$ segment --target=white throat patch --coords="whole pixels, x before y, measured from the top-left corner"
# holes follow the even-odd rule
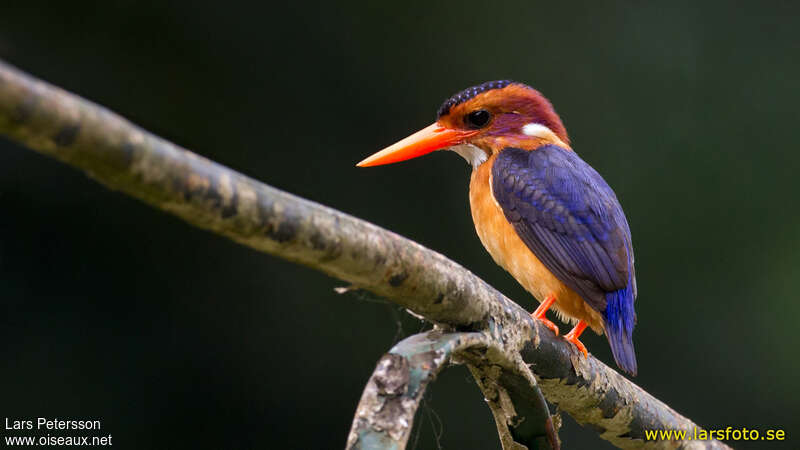
[[[477,146],[470,144],[460,144],[448,148],[448,150],[454,151],[465,159],[470,164],[475,168],[476,168],[488,159],[486,152]]]

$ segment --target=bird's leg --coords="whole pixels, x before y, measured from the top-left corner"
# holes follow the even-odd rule
[[[548,320],[545,316],[548,310],[556,300],[555,294],[549,294],[545,299],[539,306],[531,315],[535,319],[540,321],[547,327],[554,332],[557,337],[559,334],[559,329],[552,321]]]
[[[571,331],[566,334],[564,338],[575,345],[584,355],[584,357],[588,357],[588,352],[586,348],[578,339],[579,337],[587,327],[587,323],[581,319]]]

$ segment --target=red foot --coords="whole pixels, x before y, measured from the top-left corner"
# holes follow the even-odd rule
[[[583,332],[587,326],[587,323],[582,320],[580,320],[571,331],[566,334],[564,338],[575,345],[584,355],[584,357],[588,357],[588,352],[586,348],[578,339]]]
[[[539,306],[530,316],[539,321],[544,325],[554,332],[557,337],[559,334],[559,330],[557,326],[551,321],[546,318],[545,315],[547,311],[552,305],[556,300],[555,295],[551,294],[546,297],[546,298]]]

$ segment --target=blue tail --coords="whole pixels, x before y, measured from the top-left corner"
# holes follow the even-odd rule
[[[634,295],[632,286],[629,282],[628,287],[606,294],[607,307],[604,313],[605,323],[605,333],[609,342],[614,358],[618,366],[630,374],[635,376],[637,372],[637,365],[632,335],[636,320],[636,315],[634,309]]]

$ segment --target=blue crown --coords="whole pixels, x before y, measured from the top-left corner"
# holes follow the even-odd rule
[[[490,90],[503,88],[516,82],[509,80],[498,80],[494,81],[491,81],[475,86],[466,89],[454,95],[445,101],[441,106],[438,111],[437,119],[449,113],[452,108],[464,102],[473,98],[479,94]]]

